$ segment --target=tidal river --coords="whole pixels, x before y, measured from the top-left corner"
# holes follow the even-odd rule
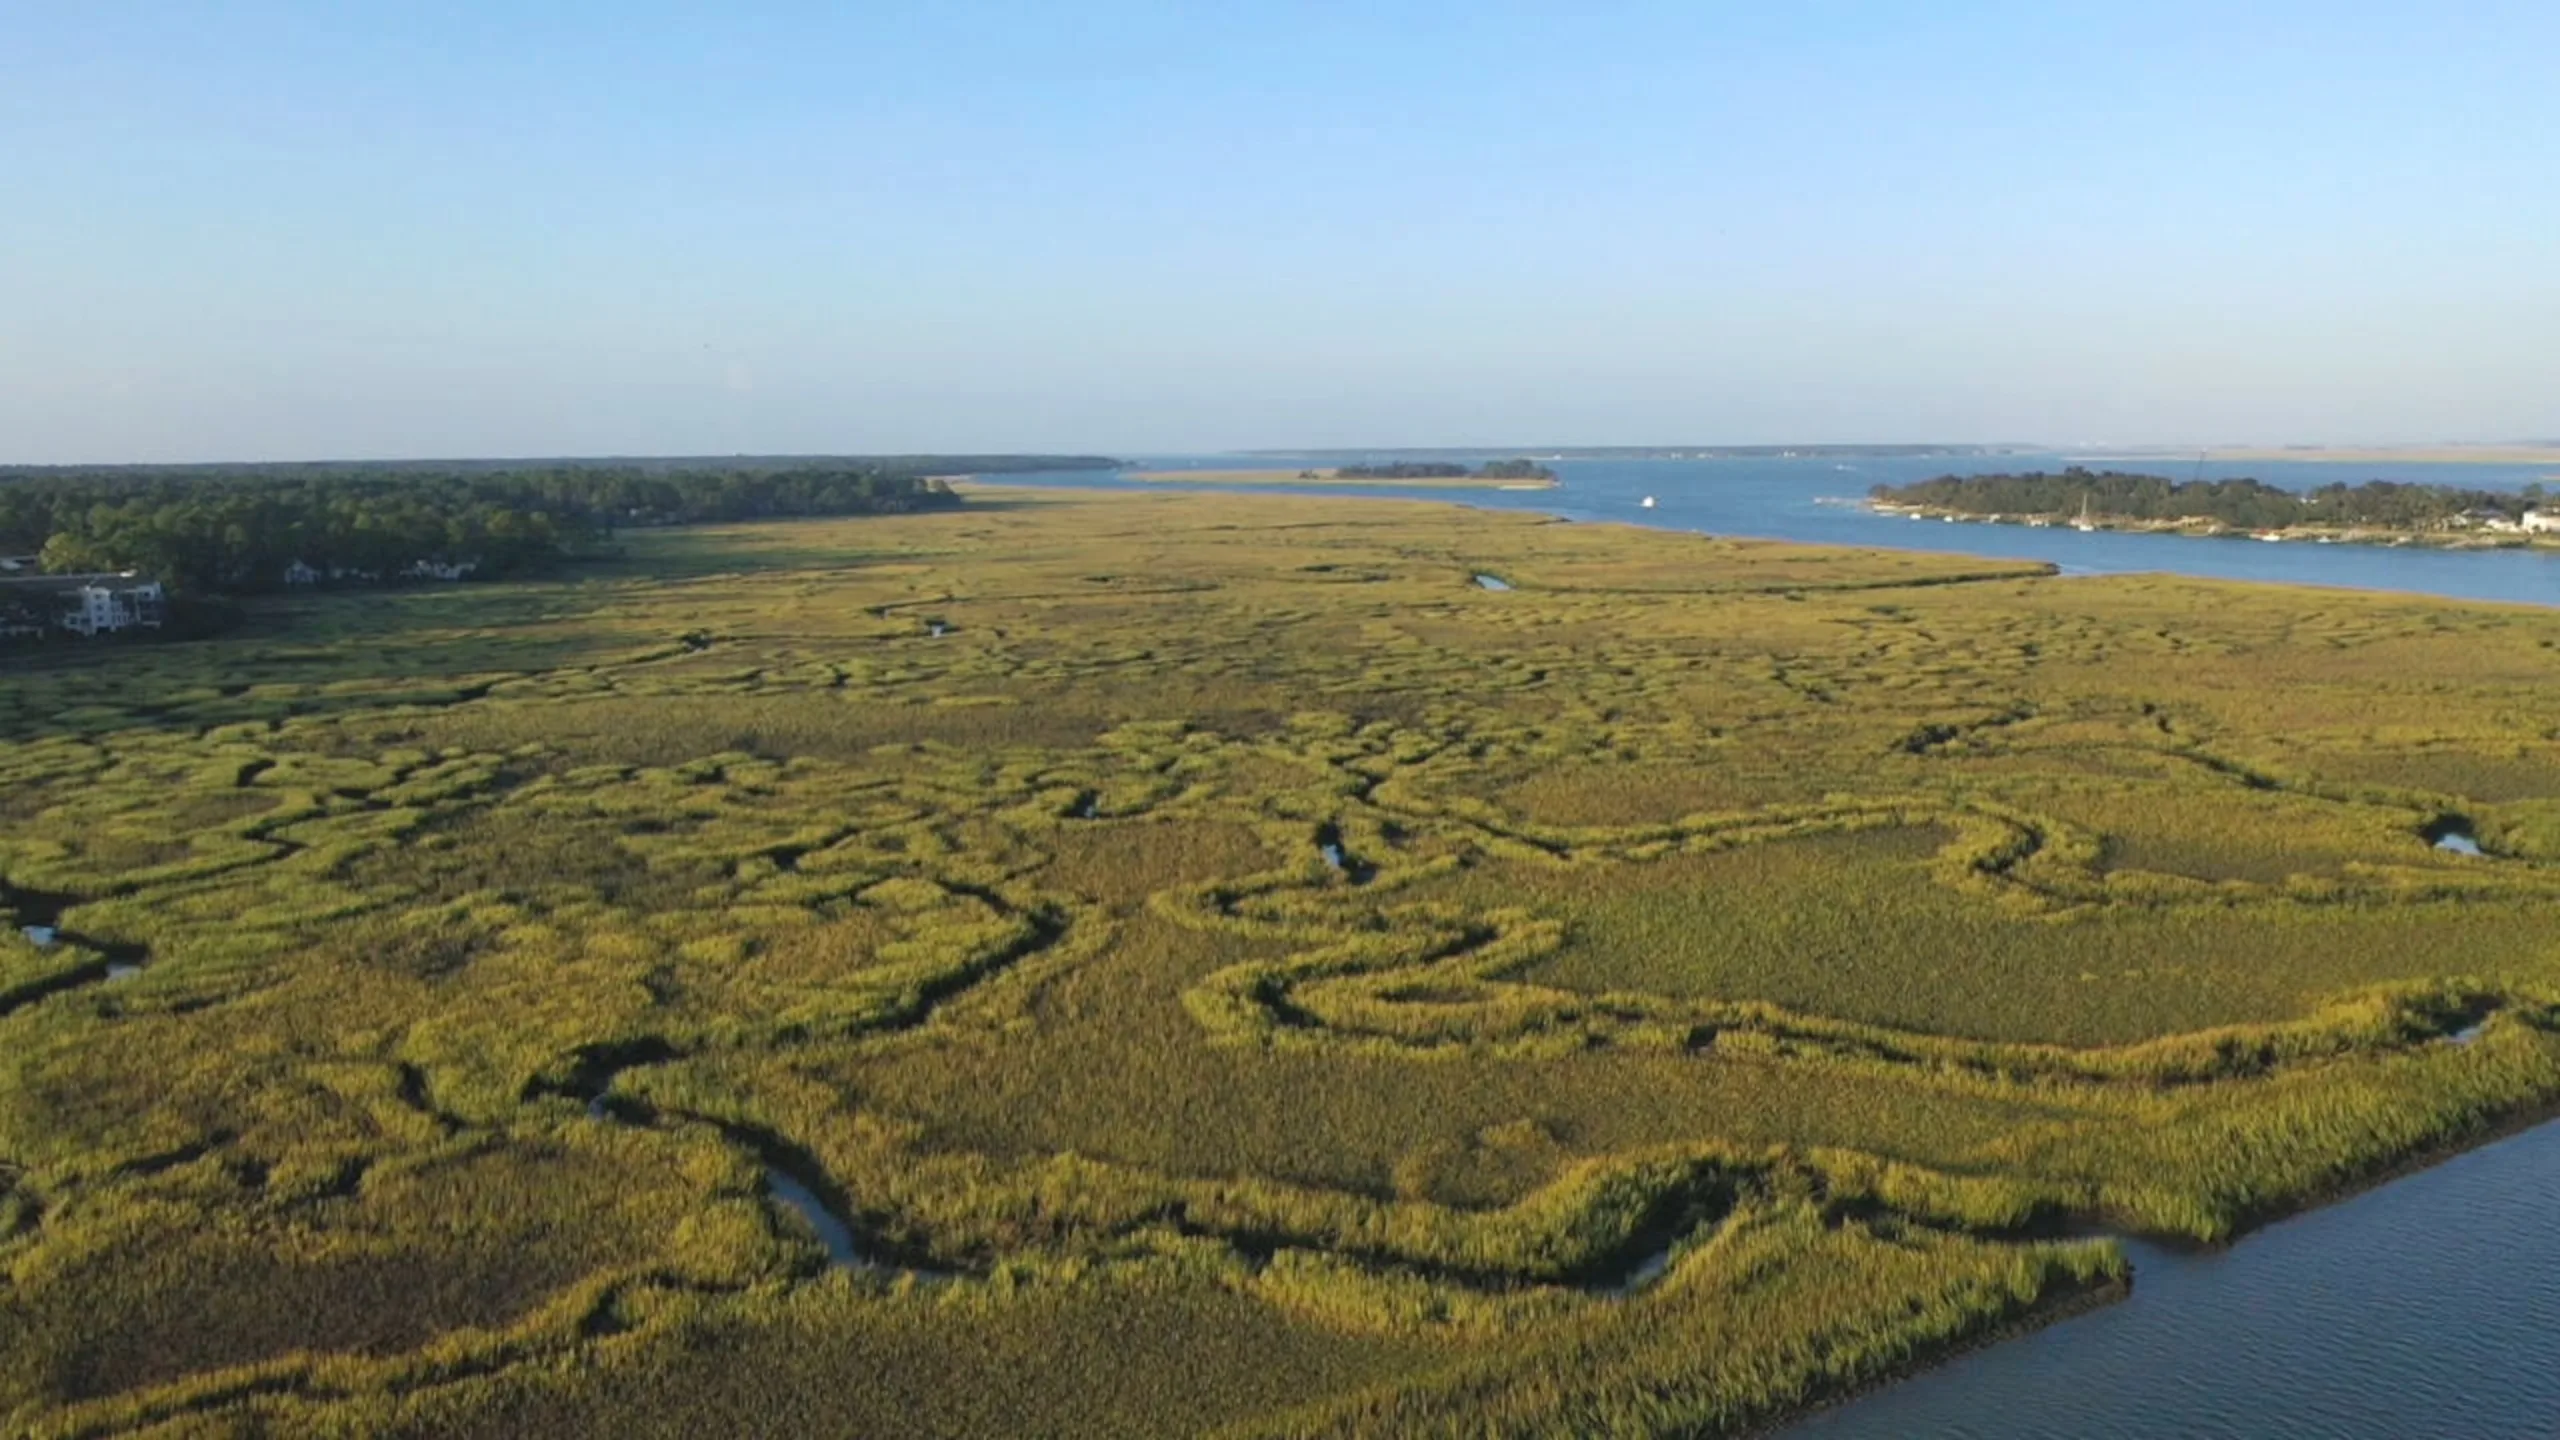
[[[1814,1416],[1782,1433],[1790,1440],[2006,1440],[2010,1437],[2080,1437],[2084,1440],[2390,1440],[2431,1435],[2483,1440],[2560,1436],[2560,1122],[2527,1131],[2250,1235],[2221,1253],[2185,1254],[2133,1245],[2134,1291],[2120,1303],[1979,1351]]]
[[[2471,599],[2560,606],[2560,553],[2514,551],[2464,552],[2296,541],[2283,543],[1905,519],[1869,513],[1861,502],[1875,483],[1899,484],[1947,473],[1986,473],[2061,468],[2071,457],[2024,455],[1940,457],[1555,461],[1560,486],[1547,490],[1306,487],[1255,487],[1331,496],[1397,496],[1711,533],[1842,545],[1887,546],[2056,562],[2069,574],[2163,572],[2215,578],[2408,592]],[[2550,465],[2384,464],[2279,461],[2210,463],[2200,470],[2207,480],[2245,475],[2294,490],[2379,479],[2512,491],[2547,476]],[[1150,458],[1150,469],[1285,467],[1331,460],[1188,456]],[[1066,484],[1162,491],[1165,483],[1128,481],[1109,471],[1003,478],[1000,483]],[[2190,460],[2088,462],[2093,467],[2163,474],[2182,480],[2200,473]]]

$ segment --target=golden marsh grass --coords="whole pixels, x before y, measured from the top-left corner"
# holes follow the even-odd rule
[[[2543,713],[2560,668],[2560,614],[1710,539],[1387,500],[973,490],[955,513],[645,533],[625,561],[564,582],[266,602],[222,639],[41,657],[0,680],[0,886],[51,944],[0,934],[0,1416],[11,1433],[737,1433],[1728,1434],[2122,1280],[2112,1245],[2054,1238],[2091,1223],[2209,1241],[2560,1099],[2560,737]],[[876,1266],[838,1269],[765,1179],[775,1169],[832,1205]],[[2428,843],[2458,818],[2490,853],[2457,857]]]

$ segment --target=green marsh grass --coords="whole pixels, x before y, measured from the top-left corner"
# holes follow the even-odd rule
[[[2113,1247],[2049,1238],[2081,1224],[2210,1242],[2560,1100],[2560,741],[2539,716],[2560,670],[2560,618],[2546,612],[1712,540],[1387,500],[984,492],[957,513],[646,533],[579,580],[258,602],[225,638],[47,656],[0,680],[0,887],[56,944],[0,934],[0,1429],[38,1435],[198,1433],[1727,1434],[2121,1283]],[[772,1163],[812,1185],[885,1268],[840,1270],[766,1191]],[[2451,857],[2425,838],[2458,815],[2491,853]]]

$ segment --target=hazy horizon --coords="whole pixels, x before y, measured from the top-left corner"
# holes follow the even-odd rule
[[[1755,440],[1607,441],[1580,443],[1437,443],[1227,446],[1211,448],[1026,446],[1000,449],[983,446],[957,446],[928,450],[587,451],[396,454],[224,455],[184,458],[25,460],[0,457],[0,469],[162,468],[331,465],[524,464],[698,461],[1064,456],[1118,460],[1377,454],[1457,454],[1537,457],[1611,451],[1714,451],[1791,449],[1810,453],[1865,448],[1904,448],[1925,451],[1991,450],[2079,458],[2177,459],[2196,454],[2296,450],[2311,455],[2334,450],[2350,461],[2367,451],[2560,450],[2560,438],[2500,437],[2359,442],[2309,441],[2096,441],[2068,444],[2016,439],[1960,440]]]
[[[2108,448],[2495,443],[2560,434],[2549,356],[2560,335],[2560,192],[2541,184],[2560,101],[2542,71],[2560,36],[2550,7],[2204,4],[1723,6],[1634,3],[1563,19],[1534,6],[1229,7],[755,4],[708,14],[663,2],[407,15],[255,0],[216,12],[162,2],[47,8],[17,18],[0,128],[12,180],[0,236],[0,463],[166,463],[531,456],[1063,452],[1139,455],[1269,450],[1929,443]]]

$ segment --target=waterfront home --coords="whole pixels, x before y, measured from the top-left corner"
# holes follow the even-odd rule
[[[2497,510],[2482,507],[2465,511],[2454,517],[2451,523],[2453,528],[2474,528],[2493,533],[2516,533],[2523,529],[2522,523]]]
[[[85,637],[137,628],[158,629],[165,619],[165,595],[159,582],[142,580],[129,573],[118,576],[90,577],[62,594],[63,607],[57,617],[62,628]]]
[[[2560,534],[2560,511],[2536,508],[2525,510],[2519,522],[2519,527],[2525,534]]]
[[[58,630],[86,637],[135,629],[160,629],[166,614],[166,595],[159,582],[142,578],[133,572],[110,574],[62,575],[0,575],[0,636],[33,638]]]

